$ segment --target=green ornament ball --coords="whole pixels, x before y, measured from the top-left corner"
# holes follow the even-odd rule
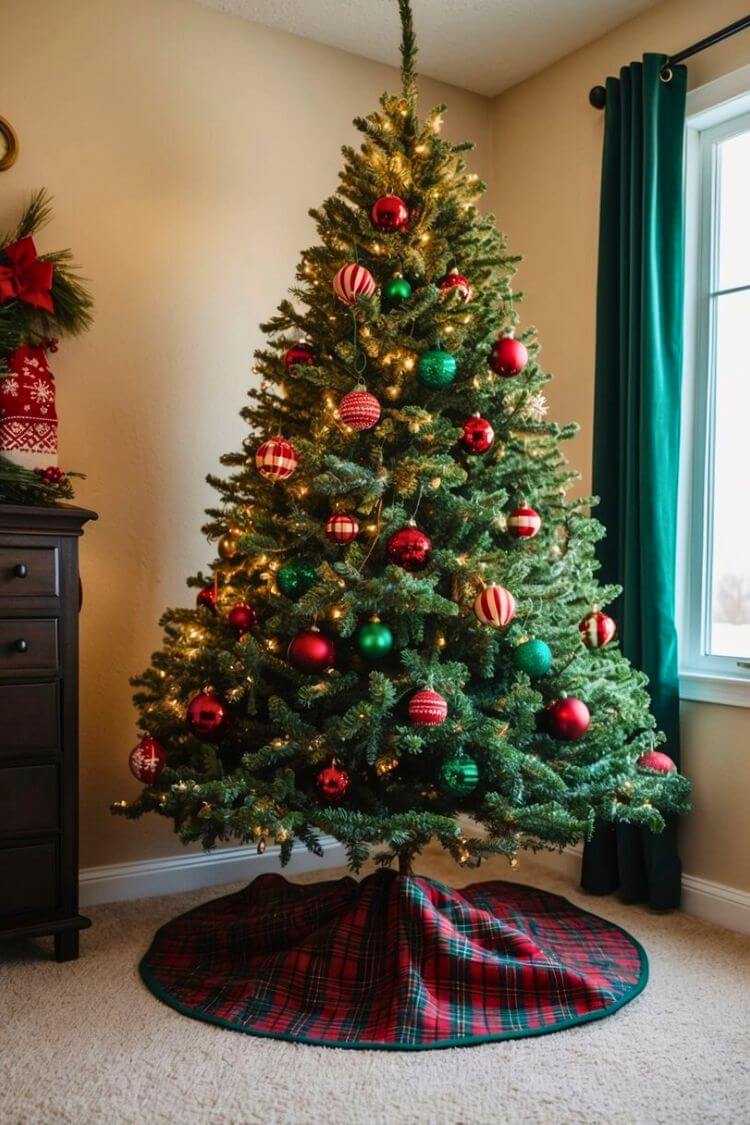
[[[454,797],[462,797],[472,793],[479,783],[479,769],[475,759],[462,752],[458,752],[444,759],[440,767],[438,777],[440,788],[447,794]]]
[[[544,641],[533,639],[520,644],[513,653],[513,664],[516,669],[525,673],[532,677],[539,677],[545,675],[549,670],[553,661],[553,655],[551,649]]]
[[[379,622],[370,622],[361,626],[356,633],[355,640],[356,647],[360,655],[367,660],[376,661],[384,658],[390,654],[394,646],[394,638],[389,626]]]
[[[412,286],[406,278],[398,276],[392,279],[383,286],[382,291],[382,298],[385,305],[391,307],[397,306],[407,300],[412,294]]]
[[[291,599],[296,600],[309,590],[316,580],[317,570],[313,563],[306,561],[297,561],[284,565],[278,572],[276,578],[278,587],[282,594]]]
[[[433,389],[438,389],[446,387],[452,384],[455,378],[457,366],[455,358],[448,352],[438,349],[431,349],[420,358],[417,371],[420,381],[426,386]]]

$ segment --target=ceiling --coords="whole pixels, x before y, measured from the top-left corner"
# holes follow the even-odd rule
[[[412,0],[419,50],[418,68],[422,74],[492,97],[653,5],[658,0]],[[399,28],[396,0],[199,0],[212,8],[384,63],[398,65]]]

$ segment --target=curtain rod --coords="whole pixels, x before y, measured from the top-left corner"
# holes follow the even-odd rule
[[[750,27],[750,15],[747,15],[667,58],[660,74],[665,82],[671,78],[671,67],[734,35],[739,32]],[[604,109],[606,101],[606,91],[604,86],[598,85],[591,88],[589,95],[589,102],[594,108]]]

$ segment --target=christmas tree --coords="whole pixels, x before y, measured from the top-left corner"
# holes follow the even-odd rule
[[[442,105],[420,121],[416,108],[415,47],[408,0],[399,0],[403,26],[401,94],[382,96],[379,111],[355,122],[364,139],[359,151],[346,146],[338,191],[313,212],[320,241],[302,254],[291,296],[265,326],[269,346],[256,353],[260,385],[241,414],[251,428],[241,450],[223,457],[229,476],[209,479],[220,497],[204,529],[219,551],[209,571],[188,580],[197,590],[197,607],[166,612],[164,645],[135,684],[143,734],[130,763],[145,787],[136,801],[116,803],[114,810],[131,818],[151,810],[173,819],[182,841],[277,843],[286,862],[296,840],[317,852],[320,832],[342,841],[355,871],[371,853],[406,874],[425,843],[435,839],[461,863],[476,864],[483,855],[566,845],[590,835],[597,817],[662,830],[665,816],[686,809],[688,786],[659,745],[644,677],[619,652],[614,621],[602,611],[619,591],[597,584],[595,546],[604,530],[589,514],[591,499],[566,497],[573,479],[560,447],[577,429],[547,420],[539,346],[532,328],[521,331],[512,279],[518,260],[478,204],[485,187],[464,163],[470,144],[453,145],[441,137]]]

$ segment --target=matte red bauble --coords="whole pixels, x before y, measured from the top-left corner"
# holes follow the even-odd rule
[[[313,673],[323,671],[335,664],[336,650],[333,640],[316,629],[311,629],[298,633],[290,643],[288,651],[288,660],[302,671]]]
[[[387,545],[387,552],[391,561],[409,572],[415,572],[424,569],[428,564],[430,559],[432,544],[428,536],[417,528],[408,526],[394,533],[389,539]]]
[[[224,702],[216,692],[208,691],[200,693],[193,698],[188,705],[186,715],[186,722],[191,731],[198,736],[207,737],[217,734],[224,724],[226,717],[226,710]]]
[[[479,414],[475,414],[464,422],[462,427],[463,431],[461,441],[468,453],[475,455],[485,453],[492,447],[495,437],[493,428],[490,422],[483,418]]]
[[[509,336],[502,336],[497,340],[492,349],[489,360],[489,364],[493,371],[503,377],[511,377],[520,373],[528,362],[528,351],[521,341]]]
[[[334,513],[327,521],[324,530],[326,536],[330,541],[342,544],[346,544],[352,541],[357,537],[359,530],[359,524],[355,517],[342,513]]]
[[[144,735],[132,751],[129,757],[129,764],[131,771],[137,780],[147,785],[152,785],[157,781],[166,764],[166,752],[155,739],[148,735]]]
[[[216,592],[213,586],[202,588],[198,593],[196,599],[196,607],[209,609],[212,612],[216,613]]]
[[[296,366],[310,366],[315,364],[315,357],[311,349],[307,344],[299,343],[290,347],[286,352],[284,356],[284,361],[285,365],[288,370]]]
[[[471,286],[466,278],[456,270],[453,270],[440,279],[438,283],[439,288],[443,291],[449,291],[455,289],[458,293],[462,301],[467,302],[471,300],[473,296],[473,291]]]
[[[409,219],[409,209],[402,199],[394,195],[387,195],[377,200],[374,204],[371,211],[371,218],[374,227],[381,232],[390,233],[405,229]]]
[[[336,803],[344,798],[351,784],[351,779],[348,772],[335,765],[331,765],[321,770],[316,779],[317,788],[324,799],[331,803]]]
[[[230,626],[237,632],[238,636],[242,636],[248,632],[257,622],[257,615],[253,607],[245,603],[240,603],[231,608],[227,616],[227,619]]]
[[[447,702],[443,696],[430,689],[424,689],[414,694],[409,701],[408,710],[408,715],[411,725],[418,726],[434,726],[442,724],[447,717],[448,709]]]
[[[582,737],[586,732],[590,723],[590,713],[585,703],[574,697],[565,697],[550,703],[546,709],[547,725],[548,733],[554,738],[564,741],[574,741]]]
[[[667,773],[676,772],[677,767],[669,756],[656,750],[652,750],[645,753],[638,758],[637,764],[640,768],[662,773]]]
[[[600,611],[594,611],[585,617],[579,627],[584,644],[589,648],[594,649],[603,647],[611,641],[616,636],[616,622],[606,614]]]
[[[356,389],[343,397],[339,403],[338,410],[339,417],[344,424],[356,431],[366,431],[375,426],[381,417],[381,406],[377,398],[364,389]]]

